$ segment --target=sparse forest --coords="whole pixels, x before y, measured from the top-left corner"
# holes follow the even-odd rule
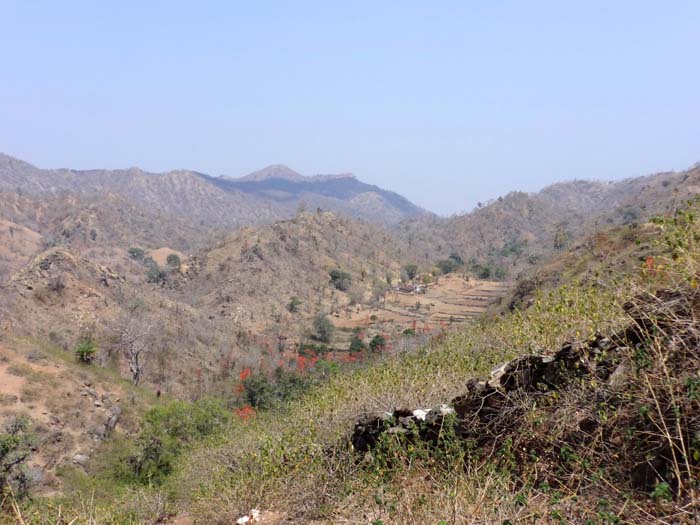
[[[514,193],[467,214],[446,219],[422,216],[387,225],[372,224],[329,211],[297,209],[291,218],[223,231],[201,223],[196,229],[128,207],[85,207],[80,196],[14,195],[0,204],[1,217],[13,224],[3,238],[18,248],[3,260],[0,355],[1,476],[5,486],[1,516],[39,524],[62,516],[105,523],[140,523],[180,516],[192,520],[234,519],[259,506],[295,522],[333,523],[364,514],[377,523],[441,520],[451,524],[457,515],[532,523],[559,518],[643,523],[650,516],[689,516],[697,502],[695,335],[692,329],[697,285],[697,207],[678,198],[700,182],[696,169],[604,186],[580,182],[556,185],[534,195]],[[511,371],[525,367],[534,375],[551,359],[562,359],[573,351],[583,352],[567,374],[534,380]],[[629,462],[620,462],[610,450],[622,447]],[[418,487],[415,496],[400,489],[406,482]],[[504,361],[511,364],[496,375],[490,369]],[[55,207],[65,206],[59,231]],[[573,202],[590,192],[585,209]],[[473,408],[486,402],[488,417]],[[297,482],[303,467],[308,484]],[[492,502],[477,509],[474,500]]]

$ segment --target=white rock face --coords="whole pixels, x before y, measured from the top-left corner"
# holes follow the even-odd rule
[[[430,411],[429,410],[421,409],[417,409],[412,411],[413,416],[417,419],[421,421],[425,421],[427,416]]]
[[[252,509],[248,515],[240,517],[236,522],[237,525],[243,525],[249,523],[256,523],[261,521],[261,511],[257,509]]]

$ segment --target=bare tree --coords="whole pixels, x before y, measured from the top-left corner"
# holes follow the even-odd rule
[[[151,342],[149,339],[153,326],[147,319],[137,317],[133,314],[127,316],[118,326],[116,330],[118,339],[118,346],[127,361],[131,375],[133,384],[138,386],[144,371],[146,363],[146,358],[152,347]]]

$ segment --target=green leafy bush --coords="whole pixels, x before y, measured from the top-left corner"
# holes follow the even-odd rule
[[[18,417],[11,420],[0,434],[0,496],[9,485],[17,497],[26,495],[30,480],[25,469],[25,464],[30,456],[35,445],[35,436],[30,431],[30,421],[25,417]]]
[[[90,338],[85,338],[79,342],[74,351],[77,360],[83,363],[91,363],[94,359],[96,355],[98,348],[95,342]]]
[[[245,389],[245,398],[248,404],[257,409],[263,409],[270,408],[280,403],[294,398],[307,389],[313,382],[312,378],[304,377],[296,371],[287,371],[282,368],[277,368],[273,378],[269,378],[263,375],[254,375],[249,377],[244,381],[243,385]]]
[[[231,417],[230,413],[219,400],[205,398],[193,403],[182,401],[176,401],[166,406],[152,409],[145,415],[143,428],[137,440],[135,450],[123,461],[117,461],[114,468],[118,477],[130,482],[151,485],[159,485],[172,472],[175,461],[187,447],[204,438],[220,432]]]
[[[366,350],[367,346],[357,334],[354,334],[351,340],[349,347],[349,353],[358,353]]]
[[[491,261],[481,263],[475,260],[470,260],[469,269],[480,279],[490,279],[503,280],[506,276],[506,272],[504,268]]]
[[[464,261],[460,255],[456,253],[451,253],[448,258],[450,260],[454,261],[458,266],[462,266],[464,265]]]
[[[287,310],[292,313],[295,313],[299,311],[299,307],[301,306],[302,302],[298,297],[294,296],[293,296],[290,301],[287,305]]]
[[[157,264],[154,264],[149,266],[147,273],[147,282],[156,284],[165,282],[167,278],[167,273],[160,268]]]
[[[175,269],[179,269],[181,265],[181,261],[180,257],[176,254],[172,253],[167,256],[166,262],[168,266]]]
[[[138,247],[133,247],[129,248],[128,252],[131,258],[138,260],[142,260],[144,258],[145,254],[144,250]]]
[[[306,342],[299,344],[298,349],[299,354],[308,357],[315,355],[320,355],[328,353],[330,351],[329,347],[323,344],[314,344],[309,342]]]
[[[444,275],[455,271],[461,266],[453,259],[452,258],[441,260],[436,263],[436,265]]]
[[[369,344],[370,350],[373,352],[378,352],[382,350],[386,345],[386,340],[382,335],[378,334],[373,337]]]
[[[330,270],[329,274],[331,282],[336,289],[340,291],[345,291],[349,290],[352,284],[352,278],[350,274],[339,269],[335,269],[331,271]]]

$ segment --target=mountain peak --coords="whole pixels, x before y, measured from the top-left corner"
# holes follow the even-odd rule
[[[237,180],[248,181],[261,181],[269,179],[282,179],[294,181],[302,181],[307,178],[285,165],[279,164],[274,164],[240,178]]]
[[[308,176],[303,175],[283,164],[274,164],[237,179],[237,181],[258,182],[274,179],[280,179],[295,182],[319,182],[350,178],[356,178],[353,174],[349,173],[333,174],[326,175],[322,174],[318,175]]]

